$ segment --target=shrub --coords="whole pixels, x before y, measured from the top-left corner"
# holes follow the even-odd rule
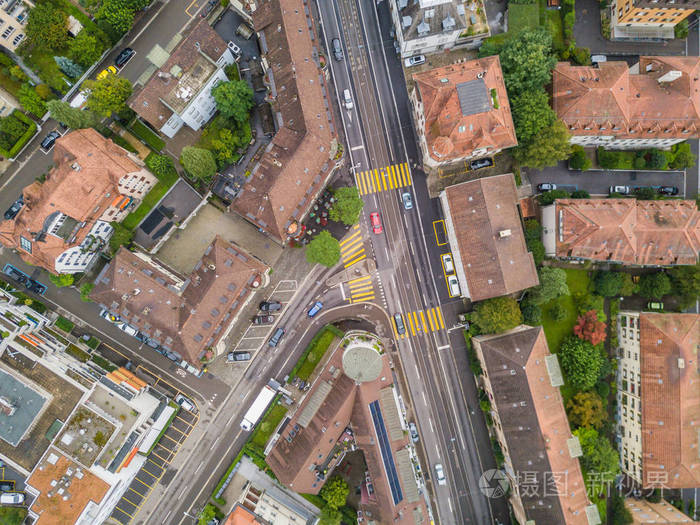
[[[537,326],[542,324],[542,312],[540,306],[528,301],[523,301],[521,304],[521,310],[523,317],[523,323],[533,326]]]
[[[589,199],[590,195],[588,191],[584,190],[574,190],[576,191],[572,192],[571,197],[573,199]]]
[[[601,351],[598,347],[593,346],[590,342],[579,339],[572,335],[563,341],[558,352],[558,356],[567,379],[575,389],[583,391],[590,389],[595,385],[599,378],[603,369],[605,358],[602,356]]]
[[[640,279],[639,286],[639,294],[644,297],[649,298],[660,298],[671,293],[671,284],[669,276],[662,272],[655,272],[657,273],[643,275]]]
[[[148,169],[161,180],[166,179],[166,180],[173,177],[177,178],[177,174],[173,159],[166,155],[152,154],[147,155],[145,162]]]
[[[82,301],[85,302],[90,302],[91,300],[89,297],[90,292],[91,292],[95,285],[94,283],[86,283],[81,286],[80,291],[80,296]]]
[[[680,21],[674,28],[674,34],[675,38],[680,39],[684,39],[688,37],[689,31],[689,24],[687,18]]]
[[[591,160],[587,156],[583,147],[579,145],[572,145],[572,154],[569,158],[569,168],[576,170],[587,170],[591,168],[592,164]]]
[[[63,317],[60,317],[55,321],[54,326],[67,333],[71,332],[75,326],[73,322]]]
[[[582,48],[576,47],[572,53],[572,57],[575,62],[580,65],[591,65],[591,53],[589,48],[580,47]]]
[[[604,297],[610,297],[619,296],[624,280],[623,274],[620,272],[615,272],[600,270],[594,275],[594,286],[596,293]]]
[[[518,303],[510,296],[488,299],[477,304],[473,316],[474,321],[479,327],[483,333],[501,333],[517,326],[522,322],[522,315]]]
[[[558,322],[564,320],[568,314],[568,309],[560,301],[556,301],[550,308],[548,311],[549,314],[552,319],[553,320]]]
[[[652,150],[649,154],[649,158],[647,164],[649,168],[654,169],[663,169],[667,167],[668,161],[667,157],[665,152],[660,150]]]
[[[557,189],[542,193],[538,197],[538,201],[540,205],[545,206],[552,204],[557,199],[563,199],[571,197],[568,191]]]
[[[9,116],[0,118],[0,155],[10,159],[14,158],[34,135],[37,129],[37,125],[25,115],[18,110],[14,110]],[[23,124],[24,132],[18,136],[15,134]],[[9,136],[5,130],[12,128],[13,134]]]

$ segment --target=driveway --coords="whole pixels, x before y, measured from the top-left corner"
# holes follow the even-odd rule
[[[641,186],[674,186],[678,187],[682,195],[685,189],[685,173],[681,171],[613,171],[606,170],[581,172],[568,170],[565,162],[561,162],[556,166],[537,171],[528,169],[528,177],[534,189],[536,185],[545,182],[554,183],[569,191],[580,190],[588,191],[592,195],[607,195],[609,186],[614,185]]]

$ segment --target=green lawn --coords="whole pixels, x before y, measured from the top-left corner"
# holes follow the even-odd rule
[[[122,221],[122,225],[129,230],[133,230],[150,211],[155,205],[165,194],[172,185],[159,181],[144,198],[138,208],[132,212]]]
[[[537,4],[519,4],[509,3],[508,8],[508,31],[511,35],[522,30],[527,29],[535,28],[539,26],[539,10]]]
[[[287,413],[287,407],[278,403],[274,403],[259,424],[250,440],[250,442],[264,450],[264,449],[272,434]]]
[[[559,298],[558,301],[567,309],[567,317],[561,321],[554,321],[549,314],[549,310],[555,301],[553,301],[542,306],[543,314],[543,324],[549,348],[551,352],[556,353],[563,340],[571,333],[577,317],[576,306],[574,302],[573,295],[579,293],[584,293],[588,291],[589,279],[587,270],[570,269],[566,269],[567,279],[567,283],[571,295]]]
[[[162,139],[155,133],[138,119],[135,119],[131,126],[129,127],[129,131],[134,135],[144,141],[149,147],[159,153],[165,146],[165,141]]]
[[[335,338],[343,336],[343,332],[328,324],[314,337],[302,355],[294,369],[290,375],[291,378],[298,377],[303,380],[307,380],[313,372],[316,366],[323,357]]]
[[[545,12],[546,22],[546,26],[552,36],[554,50],[564,50],[564,41],[562,17],[559,10],[548,10]]]
[[[69,333],[73,330],[74,326],[74,323],[67,319],[63,317],[60,317],[55,321],[54,326],[65,332]]]

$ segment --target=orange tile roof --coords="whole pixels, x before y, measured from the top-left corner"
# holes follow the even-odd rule
[[[638,265],[691,265],[696,263],[700,246],[700,214],[694,201],[669,200],[647,201],[632,199],[561,199],[556,201],[556,256],[569,257]]]
[[[655,503],[642,499],[636,499],[628,497],[625,500],[625,506],[630,512],[633,518],[632,525],[652,524],[659,525],[700,525],[700,521],[693,520],[666,501],[662,499],[659,503]]]
[[[700,459],[698,455],[700,412],[700,380],[698,356],[697,352],[700,347],[700,314],[641,313],[640,318],[640,353],[642,432],[642,469],[644,486],[654,486],[672,488],[690,488],[700,486]]]
[[[266,522],[260,518],[256,516],[256,514],[250,510],[245,508],[239,503],[237,503],[223,525],[266,525]]]
[[[602,62],[599,67],[587,66],[574,66],[566,62],[558,62],[553,73],[553,107],[557,115],[568,127],[572,135],[610,135],[620,139],[678,138],[682,139],[697,138],[700,125],[700,57],[670,56],[641,56],[639,64],[639,73],[631,74],[626,62]],[[679,78],[659,83],[659,79],[672,71],[680,72]]]
[[[428,147],[428,153],[435,162],[446,162],[471,156],[475,149],[489,148],[492,153],[518,145],[498,55],[427,70],[413,75],[417,97],[422,103],[425,122],[423,130]],[[474,94],[478,102],[460,101],[459,89],[465,87]],[[498,108],[493,107],[492,91],[495,89]],[[485,99],[487,104],[481,104]]]

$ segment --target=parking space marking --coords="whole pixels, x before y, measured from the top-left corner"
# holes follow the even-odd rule
[[[128,499],[126,496],[122,496],[122,500],[126,501],[131,504],[136,508],[138,509],[139,508],[139,504],[137,504]],[[134,489],[129,489],[132,490]]]
[[[133,516],[119,507],[117,506],[116,505],[115,509],[118,510],[124,514],[125,514],[131,518],[133,519]]]
[[[166,434],[168,433],[164,433],[162,437],[166,437],[170,440],[177,444],[179,444],[180,443],[171,437]]]
[[[152,488],[152,486],[147,484],[143,481],[137,477],[134,477],[134,479],[138,481],[145,486],[150,489]]]
[[[437,246],[442,246],[448,244],[444,220],[436,220],[432,222]],[[441,224],[441,233],[439,234],[437,229],[436,224]]]

